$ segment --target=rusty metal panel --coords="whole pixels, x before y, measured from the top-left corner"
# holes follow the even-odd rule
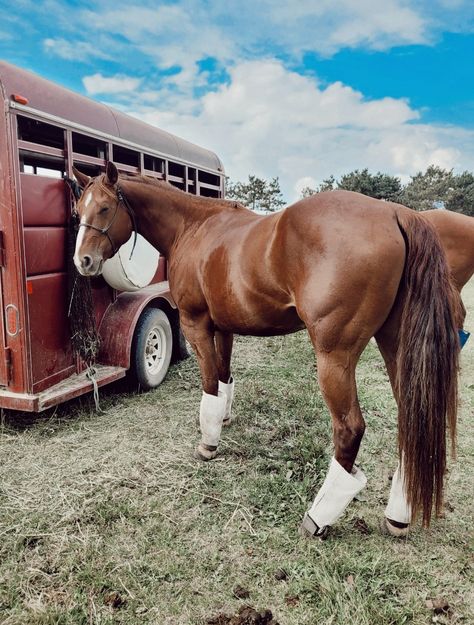
[[[16,126],[12,124],[11,116],[3,112],[0,116],[0,225],[4,247],[3,264],[1,271],[1,320],[0,341],[5,349],[0,351],[5,355],[0,358],[0,385],[6,386],[12,391],[23,393],[29,390],[29,372],[27,355],[28,333],[25,302],[26,301],[21,230],[21,213],[18,209],[19,196],[17,183],[18,179],[18,160],[16,149]],[[5,95],[0,82],[0,94],[3,102]]]
[[[68,214],[65,191],[65,186],[63,181],[30,174],[20,173],[20,182],[23,212],[23,222],[25,226],[64,226],[67,220]]]
[[[25,227],[24,231],[26,266],[26,271],[28,276],[42,274],[62,272],[66,265],[66,229],[59,227]]]
[[[36,392],[53,383],[52,376],[56,376],[54,380],[58,382],[57,377],[69,375],[71,367],[75,366],[75,361],[72,351],[69,335],[69,327],[67,313],[67,277],[65,273],[58,273],[29,277],[27,283],[31,349],[31,360],[33,383],[33,391]]]

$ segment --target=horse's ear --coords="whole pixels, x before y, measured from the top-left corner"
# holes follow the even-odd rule
[[[89,183],[91,179],[89,176],[81,172],[73,166],[72,169],[75,177],[81,186],[81,187],[85,188]]]
[[[112,161],[108,161],[107,163],[106,172],[106,179],[105,181],[107,185],[113,186],[117,183],[118,179],[118,171],[115,165]]]

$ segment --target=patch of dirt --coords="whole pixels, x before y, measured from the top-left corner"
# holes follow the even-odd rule
[[[452,610],[447,600],[443,597],[438,597],[436,598],[430,599],[426,601],[426,606],[436,614],[447,614]]]
[[[125,606],[127,602],[117,591],[107,591],[104,595],[103,600],[104,604],[110,607],[115,610],[119,609]]]
[[[206,622],[207,625],[279,625],[279,623],[274,619],[271,610],[256,611],[252,606],[242,606],[236,615],[232,616],[231,615],[219,614],[215,617],[210,618]]]
[[[299,603],[299,599],[300,600],[298,595],[295,595],[287,594],[284,599],[286,604],[291,607],[295,606]]]
[[[354,520],[353,525],[354,529],[358,531],[358,532],[362,534],[367,535],[371,533],[371,531],[364,519],[360,518],[358,518]]]
[[[288,579],[288,573],[282,568],[278,569],[277,569],[274,574],[274,578],[278,581],[283,581]]]
[[[236,598],[241,599],[246,599],[250,597],[250,593],[249,590],[239,585],[238,585],[233,589],[233,593]]]

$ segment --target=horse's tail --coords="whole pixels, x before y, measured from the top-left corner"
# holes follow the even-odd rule
[[[447,425],[450,431],[452,450],[454,455],[456,434],[458,361],[460,351],[457,320],[462,306],[459,294],[452,283],[446,257],[437,234],[433,227],[418,214],[406,209],[397,211],[397,221],[406,243],[406,259],[401,288],[404,303],[401,318],[397,356],[397,372],[396,389],[399,411],[399,451],[404,471],[405,489],[414,520],[421,511],[424,526],[429,526],[433,505],[437,516],[441,512],[444,476],[446,467],[446,447]]]

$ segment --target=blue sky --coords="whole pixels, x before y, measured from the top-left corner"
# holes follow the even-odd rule
[[[0,0],[0,46],[2,58],[218,152],[233,180],[244,179],[250,172],[266,177],[279,176],[287,200],[295,200],[302,186],[318,184],[325,177],[365,167],[401,176],[403,180],[432,163],[458,171],[474,169],[474,2],[462,0],[298,0],[246,0],[223,2],[216,0],[180,0],[172,2],[123,0],[72,2],[17,0],[14,4]]]

